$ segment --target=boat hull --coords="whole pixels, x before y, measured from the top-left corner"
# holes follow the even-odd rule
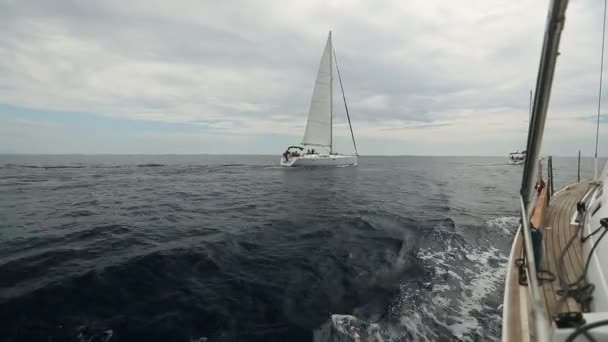
[[[358,160],[358,156],[354,155],[336,155],[318,154],[313,155],[304,155],[300,157],[293,157],[286,161],[285,158],[281,158],[280,164],[283,166],[290,167],[307,166],[305,167],[326,166],[353,166],[357,165]]]

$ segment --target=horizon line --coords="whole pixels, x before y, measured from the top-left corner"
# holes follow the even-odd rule
[[[278,156],[274,154],[256,153],[251,154],[235,153],[52,153],[16,152],[0,152],[0,156],[13,156],[17,155],[28,156],[79,156],[77,155],[84,156]],[[413,154],[359,154],[358,157],[503,157],[507,158],[508,154],[504,155],[455,155]],[[542,157],[550,156],[555,157],[578,157],[578,155],[567,155],[545,154]],[[585,155],[581,154],[581,158],[594,158],[594,155]],[[598,159],[608,158],[608,156],[598,156]]]

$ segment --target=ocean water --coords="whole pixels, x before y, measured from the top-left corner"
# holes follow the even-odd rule
[[[36,156],[0,155],[0,341],[187,341],[498,341],[501,331],[501,305],[508,252],[518,219],[517,195],[523,167],[506,165],[505,158],[469,157],[361,157],[358,167],[306,169],[277,167],[280,156]],[[555,158],[555,188],[577,181],[576,158]],[[592,161],[584,158],[582,176],[591,176]]]

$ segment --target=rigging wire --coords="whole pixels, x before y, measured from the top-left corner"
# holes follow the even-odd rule
[[[335,51],[332,46],[333,55],[338,76],[340,86],[343,97],[344,104],[347,117],[354,148],[355,150],[355,154],[358,155],[358,153],[357,149],[354,135],[351,122],[347,105],[343,86],[339,69],[337,61],[337,57]]]
[[[601,58],[599,87],[598,106],[596,132],[595,155],[594,154],[595,160],[595,178],[597,178],[597,171],[598,164],[597,166],[598,149],[599,131],[600,117],[601,105],[602,91],[603,69],[604,51],[606,23],[606,10],[608,2],[607,0],[604,0],[604,13],[603,22],[602,41],[602,45]]]

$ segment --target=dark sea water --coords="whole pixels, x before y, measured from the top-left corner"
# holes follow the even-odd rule
[[[505,165],[505,158],[437,157],[361,157],[358,167],[310,169],[287,169],[276,166],[281,156],[32,156],[0,155],[0,341],[351,341],[357,336],[363,341],[405,341],[500,340],[503,285],[509,247],[517,222],[517,195],[523,167]],[[576,158],[555,158],[555,188],[576,181]],[[591,160],[583,160],[583,177],[591,176]]]

